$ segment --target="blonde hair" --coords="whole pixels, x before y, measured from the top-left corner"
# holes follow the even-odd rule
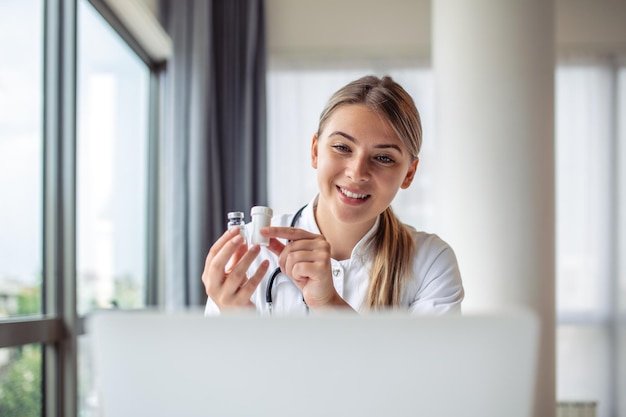
[[[390,77],[365,76],[346,85],[337,91],[330,99],[321,114],[318,129],[319,137],[326,122],[336,109],[344,105],[355,104],[363,104],[388,121],[398,137],[408,150],[413,160],[417,158],[421,147],[422,131],[420,115],[410,95]],[[400,306],[402,291],[405,283],[412,274],[412,261],[415,250],[415,244],[408,227],[397,218],[389,206],[381,215],[379,226],[370,241],[373,256],[366,307],[375,310],[387,308],[396,308]]]

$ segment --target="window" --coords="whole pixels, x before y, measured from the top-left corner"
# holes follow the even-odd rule
[[[82,315],[94,309],[111,308],[141,308],[146,306],[147,269],[148,145],[148,117],[150,69],[86,0],[78,1],[77,100],[77,194],[76,198],[77,230],[77,312]],[[82,416],[97,416],[98,406],[89,357],[89,335],[84,335],[78,341],[78,375],[79,411]]]
[[[146,247],[148,128],[148,94],[150,70],[87,1],[79,1],[78,18],[77,155],[77,252],[78,312],[83,314],[94,308],[137,308],[145,306],[147,252]]]
[[[85,356],[88,340],[84,333],[84,314],[97,307],[141,308],[148,304],[147,289],[155,290],[155,259],[148,256],[148,225],[155,215],[147,209],[156,205],[157,192],[148,193],[148,184],[156,190],[155,155],[156,119],[158,78],[164,51],[159,47],[169,43],[154,17],[142,9],[132,16],[155,29],[149,39],[159,38],[149,55],[102,0],[61,1],[7,0],[0,3],[0,194],[0,350],[0,415],[8,417],[75,415],[84,417],[98,415],[97,404],[94,400],[90,364]]]
[[[556,80],[556,139],[557,263],[557,319],[559,324],[557,334],[557,395],[559,400],[597,402],[597,416],[618,415],[619,363],[625,359],[619,348],[618,333],[623,330],[624,322],[620,320],[619,306],[625,298],[624,288],[619,279],[619,242],[624,239],[619,200],[625,198],[623,171],[620,178],[618,169],[626,160],[620,155],[619,122],[624,116],[616,117],[623,108],[626,97],[617,67],[613,62],[562,65],[558,68]]]
[[[24,346],[8,348],[0,348],[0,369],[2,373],[0,380],[0,414],[4,417],[36,417],[42,415],[43,402],[42,393],[42,359],[41,346],[37,344],[29,344]]]

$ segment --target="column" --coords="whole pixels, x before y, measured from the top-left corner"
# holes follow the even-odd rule
[[[433,60],[437,122],[438,170],[438,203],[441,209],[439,234],[455,248],[466,289],[465,312],[507,309],[520,306],[530,308],[540,317],[541,327],[535,417],[555,416],[555,339],[554,98],[555,44],[554,33],[554,2],[547,0],[433,0]]]

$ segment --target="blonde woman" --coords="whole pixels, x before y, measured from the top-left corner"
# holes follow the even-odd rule
[[[436,235],[418,231],[402,223],[394,214],[390,205],[397,192],[410,186],[416,173],[422,136],[420,116],[411,96],[390,77],[365,76],[348,84],[333,94],[321,115],[318,129],[311,142],[311,164],[317,170],[318,194],[296,214],[273,217],[271,227],[262,229],[262,234],[270,239],[269,246],[248,245],[235,229],[227,231],[214,243],[207,257],[202,278],[208,296],[206,315],[237,308],[247,308],[280,314],[303,313],[331,308],[364,311],[391,309],[428,314],[460,313],[464,292],[456,258],[452,249]]]

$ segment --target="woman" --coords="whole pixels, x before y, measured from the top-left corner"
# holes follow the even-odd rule
[[[228,230],[214,243],[207,257],[202,278],[208,297],[206,313],[213,314],[233,308],[255,308],[261,312],[295,313],[335,308],[359,311],[390,309],[436,314],[459,312],[464,293],[456,258],[451,248],[436,235],[419,232],[401,223],[389,206],[398,190],[409,188],[417,169],[422,134],[420,117],[412,99],[403,88],[389,77],[366,76],[346,85],[333,95],[321,115],[317,133],[312,137],[311,162],[317,173],[319,193],[299,214],[273,218],[271,227],[262,230],[263,235],[270,238],[270,247],[248,246],[236,230]]]

